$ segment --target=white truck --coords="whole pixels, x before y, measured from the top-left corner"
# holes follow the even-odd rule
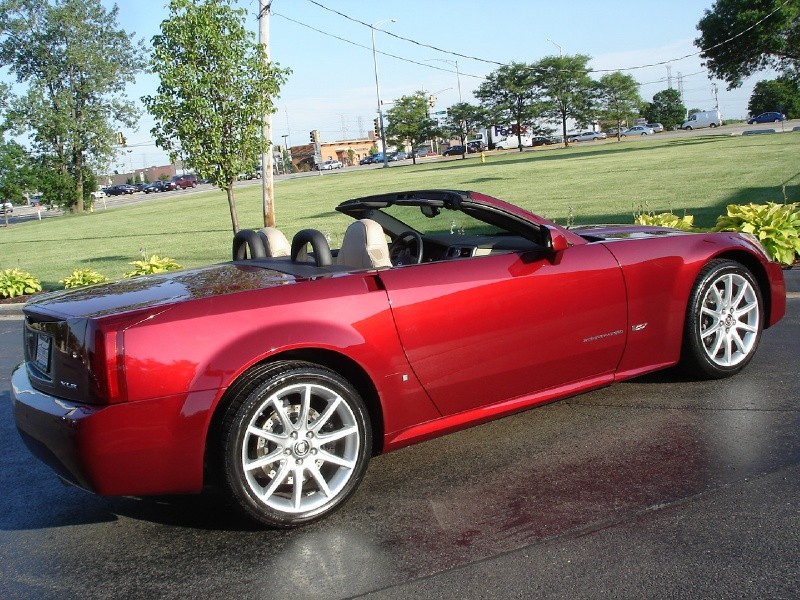
[[[688,120],[684,121],[680,128],[684,130],[690,130],[708,127],[714,128],[722,125],[721,115],[719,110],[710,110],[708,111],[700,111],[691,115]]]
[[[518,148],[520,141],[517,134],[519,126],[516,124],[511,125],[494,125],[480,130],[476,133],[467,136],[467,143],[481,141],[487,149],[511,149]],[[533,144],[533,136],[530,132],[528,126],[522,124],[521,135],[521,140],[523,147],[531,147]]]

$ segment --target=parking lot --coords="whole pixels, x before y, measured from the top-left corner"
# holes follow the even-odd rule
[[[10,368],[21,359],[20,310],[4,309],[0,319],[0,485],[0,570],[5,598],[183,598],[187,597],[376,598],[797,598],[800,525],[797,500],[800,494],[800,377],[800,271],[791,274],[787,317],[765,335],[752,364],[738,376],[723,381],[692,382],[670,372],[644,377],[542,407],[373,459],[362,487],[343,509],[323,522],[293,531],[262,531],[236,517],[212,494],[197,497],[99,498],[60,484],[52,472],[29,454],[14,429],[8,388]]]

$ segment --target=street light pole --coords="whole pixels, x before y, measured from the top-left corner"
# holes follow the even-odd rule
[[[370,25],[371,31],[373,57],[376,88],[377,102],[379,121],[380,136],[382,145],[383,167],[388,168],[388,162],[386,150],[386,141],[382,106],[380,94],[378,68],[376,47],[375,40],[375,28],[379,25],[386,22],[396,22],[396,19],[387,19]]]
[[[461,89],[460,78],[460,73],[457,60],[439,59],[426,59],[425,62],[431,62],[436,61],[449,63],[454,65],[456,70],[457,80],[457,86],[459,97],[459,103],[463,102]]]
[[[559,49],[559,56],[562,57],[563,55],[563,53],[561,45],[560,45],[549,38],[547,38],[547,41],[551,43]]]

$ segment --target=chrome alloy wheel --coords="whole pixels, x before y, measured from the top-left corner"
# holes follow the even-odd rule
[[[728,272],[720,275],[708,288],[702,300],[700,319],[700,338],[706,355],[715,365],[732,368],[748,357],[757,343],[760,329],[760,316],[758,295],[749,280],[740,274]]]
[[[359,449],[362,443],[356,418],[350,405],[338,392],[325,385],[314,383],[299,383],[280,388],[272,394],[253,412],[242,440],[241,453],[241,464],[247,484],[254,495],[269,508],[287,515],[323,510],[344,490],[355,470],[359,459]]]

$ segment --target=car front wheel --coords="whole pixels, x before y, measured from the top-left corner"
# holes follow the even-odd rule
[[[223,483],[231,499],[246,515],[268,526],[282,528],[297,526],[325,517],[337,508],[354,492],[364,475],[371,452],[372,433],[366,406],[355,388],[336,373],[311,363],[299,362],[278,362],[263,368],[258,376],[239,392],[228,407],[222,422],[221,442]]]
[[[691,373],[702,378],[714,379],[726,377],[738,372],[751,360],[759,343],[763,325],[763,303],[759,287],[749,270],[738,263],[727,260],[712,260],[701,270],[690,297],[685,326],[682,359],[683,366]]]

